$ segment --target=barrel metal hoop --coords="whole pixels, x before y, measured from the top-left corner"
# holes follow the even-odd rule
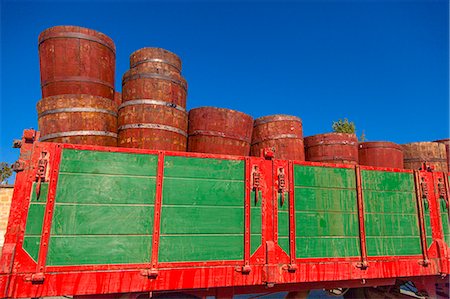
[[[368,147],[360,145],[359,144],[359,149],[392,149],[397,150],[403,152],[403,151],[400,146],[399,148],[398,148],[394,146],[378,146]]]
[[[166,125],[150,123],[139,123],[135,124],[129,124],[123,125],[119,127],[119,131],[129,129],[152,129],[168,131],[176,133],[182,135],[186,138],[188,136],[186,132],[178,128]]]
[[[260,139],[252,141],[251,145],[255,145],[265,141],[275,140],[284,139],[298,139],[302,140],[302,137],[295,134],[281,134],[268,138]]]
[[[135,99],[133,100],[125,101],[119,106],[119,110],[125,107],[133,105],[158,105],[173,108],[186,113],[186,109],[180,106],[173,103],[168,102],[159,100],[147,99]]]
[[[133,64],[130,68],[133,68],[141,64],[149,62],[157,62],[167,64],[173,67],[180,72],[181,72],[181,69],[177,66],[169,61],[164,59],[154,58],[151,58],[147,59],[141,60]]]
[[[322,162],[327,163],[327,162],[324,161],[331,161],[329,163],[333,163],[332,161],[338,160],[353,162],[357,162],[355,159],[349,156],[345,157],[346,156],[321,156],[317,158],[312,158],[310,157],[308,161],[315,162]]]
[[[100,38],[94,36],[82,33],[74,32],[58,32],[56,33],[52,33],[47,36],[39,41],[39,46],[45,41],[49,39],[62,38],[71,38],[82,39],[98,43],[106,47],[111,51],[112,51],[115,56],[116,53],[114,47],[110,47],[112,46]]]
[[[251,141],[251,137],[244,137],[231,134],[229,134],[222,132],[215,131],[201,130],[194,130],[193,132],[189,133],[189,136],[194,136],[199,135],[216,137],[220,137],[225,138],[232,139],[248,143],[252,142]]]
[[[63,137],[84,136],[101,136],[117,138],[117,133],[105,131],[85,130],[81,130],[77,131],[69,131],[57,133],[50,134],[43,136],[41,136],[40,141],[43,141],[51,139]]]
[[[254,122],[254,127],[264,124],[268,123],[286,121],[290,121],[299,122],[301,125],[301,120],[298,118],[294,116],[284,115],[286,116],[278,116],[273,118],[267,119],[256,119]]]
[[[404,162],[437,162],[447,162],[447,159],[443,158],[428,158],[424,159],[416,158],[404,158]]]
[[[308,148],[310,148],[319,146],[323,146],[340,145],[350,145],[352,146],[358,143],[354,141],[348,142],[350,141],[344,141],[326,142],[320,141],[320,142],[315,144],[306,146]]]
[[[126,83],[131,80],[140,79],[157,79],[169,81],[181,86],[186,92],[187,90],[186,83],[180,80],[175,79],[168,76],[158,74],[150,73],[140,73],[124,77],[122,82],[122,86]]]
[[[65,113],[86,112],[102,113],[109,114],[115,117],[117,117],[118,114],[114,111],[109,110],[105,109],[96,108],[76,107],[73,107],[69,108],[64,108],[49,110],[43,112],[38,115],[38,117],[41,117],[52,114]]]
[[[45,87],[47,85],[57,82],[80,82],[95,83],[103,85],[108,87],[114,90],[114,86],[108,82],[96,78],[92,78],[83,76],[68,76],[66,77],[55,77],[55,78],[51,80],[47,80],[43,82],[42,81],[41,87]]]

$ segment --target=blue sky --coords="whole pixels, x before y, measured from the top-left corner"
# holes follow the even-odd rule
[[[239,110],[256,117],[278,113],[292,114],[302,118],[305,136],[329,132],[333,120],[346,117],[355,122],[359,135],[363,129],[368,140],[385,140],[401,143],[449,138],[449,9],[447,1],[362,1],[291,1],[287,2],[227,1],[169,1],[163,2],[141,1],[57,1],[1,1],[1,120],[0,145],[2,161],[13,162],[18,158],[18,150],[11,149],[12,139],[20,137],[24,128],[37,128],[36,104],[41,97],[37,43],[39,33],[49,27],[57,25],[77,25],[91,28],[109,35],[117,46],[116,88],[121,91],[121,77],[128,68],[128,56],[137,49],[148,46],[162,47],[177,53],[183,60],[183,73],[189,84],[188,108],[203,106],[220,106]]]

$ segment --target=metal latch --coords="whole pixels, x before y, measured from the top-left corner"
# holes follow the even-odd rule
[[[251,271],[251,267],[249,265],[245,265],[241,267],[236,267],[235,270],[237,272],[239,272],[245,275],[248,275]]]
[[[281,195],[281,205],[282,207],[285,201],[286,183],[286,177],[285,173],[284,168],[279,168],[278,173],[278,191]]]
[[[428,185],[423,177],[421,178],[421,182],[420,184],[421,188],[422,198],[427,198],[429,193]]]
[[[252,189],[255,193],[255,204],[258,203],[259,199],[259,195],[261,188],[261,174],[259,170],[259,167],[255,165],[253,168],[252,177]]]
[[[48,153],[46,152],[41,152],[41,157],[38,162],[38,168],[36,174],[36,193],[37,199],[39,198],[41,189],[41,183],[46,181],[46,177],[48,161]]]
[[[158,270],[153,268],[151,269],[145,269],[141,270],[141,275],[147,277],[149,279],[155,279],[158,275]]]
[[[446,205],[447,210],[449,207],[449,199],[447,197],[447,192],[445,184],[442,178],[438,178],[438,187],[439,197],[443,199],[445,200]]]

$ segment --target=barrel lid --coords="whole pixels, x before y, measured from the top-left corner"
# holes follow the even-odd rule
[[[385,141],[366,141],[368,142],[363,142],[359,143],[359,147],[360,149],[371,148],[393,148],[402,151],[403,149],[400,145],[393,142]]]
[[[301,119],[298,117],[290,115],[282,114],[277,114],[273,115],[270,115],[257,118],[254,122],[254,126],[256,126],[264,124],[269,122],[286,121],[293,121],[300,122],[301,124]]]
[[[61,25],[48,28],[40,33],[38,39],[39,45],[46,40],[53,38],[82,38],[90,40],[102,44],[107,47],[115,54],[116,47],[113,41],[110,37],[103,33],[92,29],[78,26],[68,25]]]
[[[242,117],[248,118],[252,120],[253,120],[253,117],[245,113],[240,111],[227,108],[216,107],[210,106],[201,106],[203,107],[199,107],[191,109],[189,112],[190,113],[195,112],[193,113],[200,112],[205,112],[209,111],[219,113],[234,113],[242,115]]]
[[[130,68],[132,68],[141,62],[145,62],[145,60],[152,59],[159,59],[163,62],[171,65],[177,69],[181,72],[182,67],[182,63],[180,57],[176,54],[168,50],[163,48],[153,47],[144,47],[133,52],[130,56]]]

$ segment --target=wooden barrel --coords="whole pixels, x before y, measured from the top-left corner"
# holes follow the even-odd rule
[[[330,163],[358,164],[358,143],[356,135],[344,133],[327,133],[307,137],[304,139],[305,147],[305,157],[307,162],[308,161]]]
[[[253,123],[253,118],[245,113],[229,109],[212,107],[201,107],[190,110],[189,114],[188,139],[188,151],[193,152],[248,156],[250,151],[250,144],[252,135]]]
[[[445,145],[446,149],[446,153],[447,161],[448,170],[450,173],[450,139],[443,139],[434,141],[435,142],[443,143]]]
[[[150,48],[148,47],[137,50],[130,55],[130,69],[134,68],[140,71],[146,72],[157,73],[173,77],[173,78],[180,79],[182,66],[181,59],[175,54],[165,49],[159,48]]]
[[[251,144],[251,156],[260,156],[262,148],[272,148],[274,151],[274,157],[278,159],[284,159],[304,161],[305,159],[302,126],[301,119],[297,117],[288,115],[271,115],[258,118],[254,121],[254,125]]]
[[[444,143],[434,142],[416,142],[402,145],[404,152],[404,165],[405,169],[412,169],[414,170],[422,168],[422,163],[427,163],[428,166],[433,166],[435,171],[447,171],[448,169],[446,155],[446,149]]]
[[[46,97],[64,94],[86,94],[113,99],[114,95],[115,63],[115,46],[112,39],[102,33],[90,29],[74,26],[56,26],[43,31],[39,36],[39,50],[41,77],[42,96]]]
[[[124,74],[122,82],[122,98],[123,102],[131,100],[155,100],[168,102],[184,108],[186,107],[187,83],[184,78],[177,79],[167,75],[151,72],[143,72],[138,69],[134,68],[129,70]]]
[[[38,117],[38,124],[41,135],[40,141],[95,145],[110,146],[117,146],[117,107],[114,102],[107,98],[89,95],[60,95],[58,96],[46,97],[39,101],[37,105]]]
[[[401,146],[392,142],[376,141],[371,142],[364,142],[359,144],[359,148],[358,152],[359,156],[359,164],[361,165],[379,167],[398,168],[403,169],[403,150]]]
[[[122,95],[121,93],[116,91],[114,94],[114,101],[118,107],[122,104]]]
[[[139,148],[159,150],[186,151],[187,145],[187,130],[188,122],[187,113],[184,108],[164,101],[148,100],[130,100],[122,103],[119,109],[119,114],[118,121],[119,127],[118,146],[123,147]]]

